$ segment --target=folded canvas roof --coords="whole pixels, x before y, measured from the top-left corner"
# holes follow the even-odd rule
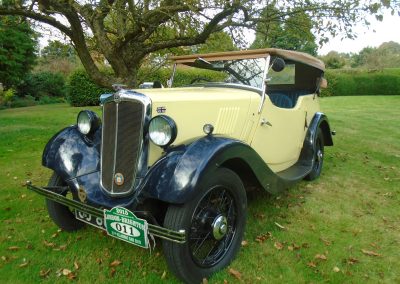
[[[325,66],[322,61],[308,54],[301,52],[272,48],[268,48],[264,49],[246,50],[203,54],[198,54],[179,56],[174,56],[170,58],[176,63],[185,64],[191,65],[189,63],[193,63],[196,59],[201,58],[211,62],[212,61],[232,60],[243,59],[261,58],[266,56],[268,53],[272,56],[277,56],[282,58],[286,60],[290,60],[295,62],[299,62],[313,67],[323,71],[325,70]]]

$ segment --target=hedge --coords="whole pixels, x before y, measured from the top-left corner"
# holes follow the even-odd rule
[[[399,85],[400,87],[400,69],[394,69],[374,70],[353,69],[345,70],[327,70],[325,76],[328,82],[328,88],[322,91],[322,96],[341,96],[390,95],[400,95]]]
[[[73,72],[69,78],[68,90],[68,94],[67,99],[72,106],[88,106],[99,105],[99,98],[101,94],[113,92],[112,90],[100,87],[95,84],[89,77],[85,70],[78,70]]]
[[[37,101],[42,97],[46,96],[53,97],[65,97],[66,93],[66,86],[64,78],[60,73],[55,73],[44,71],[46,72],[40,72],[27,75],[17,88],[17,92],[20,97],[29,96],[34,97]]]
[[[400,69],[387,69],[379,71],[374,71],[358,69],[340,70],[327,70],[325,76],[328,82],[328,88],[322,91],[322,96],[345,96],[368,95],[399,95],[400,77]],[[72,106],[76,106],[99,105],[99,95],[112,92],[114,91],[99,87],[92,81],[84,70],[77,70],[70,76],[68,90],[68,100]],[[174,79],[174,87],[178,87],[188,85],[196,78],[203,78],[215,81],[222,81],[225,77],[224,73],[207,70],[185,68],[181,68],[176,71]],[[149,82],[160,81],[164,86],[171,75],[171,69],[160,69],[154,72],[150,72],[143,68],[138,75],[139,82]]]
[[[78,70],[71,74],[69,79],[68,92],[68,100],[72,106],[81,106],[98,105],[100,95],[106,93],[114,92],[113,90],[102,88],[98,86],[92,81],[84,70]],[[192,80],[199,78],[203,78],[214,81],[223,80],[225,76],[224,73],[207,70],[185,68],[177,69],[174,79],[174,87],[178,87],[190,84]],[[138,77],[138,82],[149,82],[160,81],[165,87],[167,81],[170,77],[171,73],[171,69],[160,69],[154,72],[150,72],[144,69],[139,72]]]

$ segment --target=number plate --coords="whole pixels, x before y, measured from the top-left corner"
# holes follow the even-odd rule
[[[148,224],[146,220],[138,218],[130,211],[124,208],[120,207],[115,207],[110,210],[104,210],[104,218],[106,230],[109,235],[118,239],[120,239],[138,246],[144,248],[148,248]]]
[[[75,209],[75,215],[76,219],[80,220],[80,221],[84,222],[101,229],[104,230],[106,230],[103,218],[96,217],[88,213],[80,211]]]

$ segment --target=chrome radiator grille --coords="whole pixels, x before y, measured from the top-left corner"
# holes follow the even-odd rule
[[[105,190],[115,195],[128,193],[133,189],[138,167],[138,161],[143,141],[142,133],[144,114],[144,105],[139,101],[122,101],[118,102],[112,101],[104,104],[103,111],[103,120],[101,160],[101,173],[102,185]]]

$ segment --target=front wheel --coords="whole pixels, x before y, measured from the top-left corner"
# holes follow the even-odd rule
[[[46,203],[49,215],[56,225],[60,228],[65,231],[76,231],[84,227],[85,224],[82,222],[77,220],[71,210],[66,206],[49,199],[46,199]],[[50,187],[64,186],[67,184],[62,180],[63,179],[54,172],[48,183],[49,188]]]
[[[164,252],[169,268],[182,280],[188,283],[200,283],[202,279],[229,265],[235,256],[240,246],[246,224],[247,208],[247,202],[246,193],[242,182],[236,173],[228,169],[220,168],[205,177],[196,189],[198,195],[184,205],[169,205],[163,225],[167,228],[175,230],[186,229],[186,243],[179,244],[168,241],[163,241]]]

